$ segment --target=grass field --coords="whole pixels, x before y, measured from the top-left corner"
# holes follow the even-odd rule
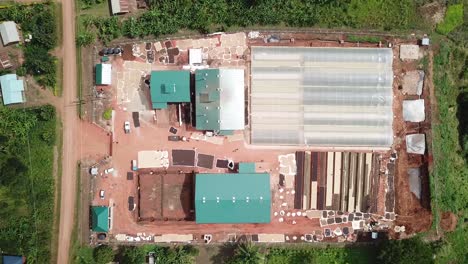
[[[467,109],[462,109],[457,103],[461,92],[466,91],[466,63],[468,56],[468,52],[463,46],[444,40],[441,44],[440,49],[434,60],[434,82],[438,108],[438,122],[433,124],[434,168],[431,178],[431,190],[434,209],[436,214],[440,211],[449,211],[455,213],[459,220],[457,228],[454,232],[446,234],[442,240],[443,244],[436,259],[436,263],[468,263],[468,258],[465,247],[468,242],[468,234],[466,224],[468,216],[468,170],[467,163],[463,156],[463,151],[460,144],[459,125],[457,114],[461,114]]]

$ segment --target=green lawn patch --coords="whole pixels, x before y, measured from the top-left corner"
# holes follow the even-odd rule
[[[443,22],[437,25],[436,30],[440,33],[446,35],[453,31],[456,28],[462,25],[463,23],[463,4],[455,4],[457,5],[452,5],[448,7],[446,12],[445,17]]]

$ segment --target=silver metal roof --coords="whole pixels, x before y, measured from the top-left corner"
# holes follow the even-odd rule
[[[6,45],[11,44],[9,43],[19,42],[19,34],[16,25],[16,23],[12,21],[7,21],[0,24],[0,34],[2,38],[3,44]]]

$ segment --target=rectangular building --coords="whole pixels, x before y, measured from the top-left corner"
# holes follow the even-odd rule
[[[152,105],[153,109],[163,109],[167,108],[167,103],[186,103],[190,102],[190,72],[181,70],[174,70],[172,71],[152,71],[150,81],[150,89]]]
[[[202,224],[207,223],[270,223],[271,204],[270,177],[269,173],[252,173],[212,174],[196,174],[195,183],[195,207],[196,223]]]
[[[394,55],[391,49],[383,48],[320,48],[298,47],[252,47],[251,86],[250,107],[251,143],[258,145],[326,146],[385,148],[391,147],[393,140],[392,122],[393,118],[392,106],[393,94],[392,90],[393,78],[392,64]]]
[[[16,26],[16,23],[12,21],[6,21],[0,24],[0,33],[2,40],[4,46],[5,46],[12,43],[16,43],[20,41],[19,34],[18,30]]]
[[[14,104],[21,103],[25,102],[24,89],[24,84],[23,80],[18,80],[18,76],[15,74],[6,74],[0,77],[0,86],[2,94],[2,100],[4,105]]]
[[[197,130],[210,130],[223,132],[224,131],[243,130],[245,126],[245,119],[244,115],[245,111],[244,86],[244,70],[240,69],[205,69],[203,70],[197,70],[195,74],[195,104],[196,126]]]
[[[96,68],[95,83],[97,85],[111,85],[112,75],[112,65],[110,64],[96,64]]]

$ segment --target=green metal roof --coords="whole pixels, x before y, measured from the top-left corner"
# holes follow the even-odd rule
[[[256,170],[255,163],[251,162],[253,163],[239,163],[239,170],[238,168],[239,173],[255,173]]]
[[[167,103],[175,103],[190,102],[190,72],[186,71],[151,71],[150,86],[150,90],[153,109],[167,108]]]
[[[102,64],[97,64],[96,66],[95,83],[98,85],[102,84],[102,75],[103,69]]]
[[[111,64],[104,64],[100,63],[102,64],[96,64],[96,68],[95,81],[96,85],[110,85],[111,83],[112,68]]]
[[[92,214],[92,230],[95,232],[108,232],[109,228],[109,224],[108,220],[109,214],[109,208],[104,206],[94,206],[91,208]]]
[[[197,70],[195,74],[195,100],[196,130],[220,130],[220,96],[219,69],[205,69],[203,70]]]
[[[270,223],[270,217],[271,205],[270,176],[268,173],[241,173],[237,174],[196,174],[195,199],[195,203],[196,223]]]
[[[0,85],[2,93],[3,104],[5,105],[18,103],[22,103],[25,101],[24,94],[24,84],[23,80],[18,80],[18,78],[16,74],[5,74],[7,75],[0,76]]]

